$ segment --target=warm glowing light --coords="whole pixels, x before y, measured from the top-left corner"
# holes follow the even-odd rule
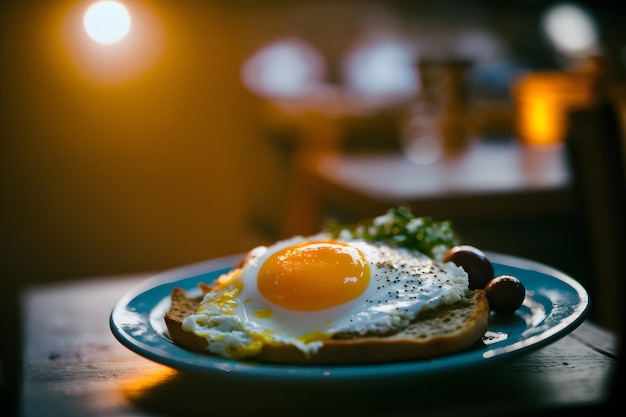
[[[123,5],[115,1],[101,1],[92,5],[85,14],[83,21],[85,29],[88,35],[95,41],[102,44],[110,44],[118,42],[124,38],[129,32],[131,25],[131,21],[129,13]]]
[[[154,365],[154,367],[150,366],[149,368],[143,370],[141,374],[139,374],[121,385],[122,391],[127,397],[133,400],[139,400],[150,395],[151,392],[171,380],[177,376],[177,372],[171,368]]]
[[[56,21],[51,19],[50,36],[50,51],[59,61],[71,65],[64,70],[69,74],[73,71],[82,78],[98,84],[112,85],[122,83],[150,73],[151,69],[164,57],[168,41],[164,17],[165,13],[150,2],[136,1],[130,2],[92,1],[86,4],[81,2],[63,7],[59,7]],[[105,13],[99,14],[111,3],[117,4],[109,10],[110,14]],[[111,42],[115,39],[121,39],[121,33],[126,33],[122,40],[112,45],[102,42]],[[125,11],[116,17],[112,10],[122,11],[121,6]],[[61,39],[55,38],[54,34],[59,34]],[[106,22],[112,22],[109,29]]]
[[[517,109],[517,130],[521,140],[527,145],[532,146],[561,145],[565,139],[568,113],[573,109],[589,105],[593,99],[593,79],[588,75],[562,72],[532,73],[520,78],[515,85],[514,91]]]

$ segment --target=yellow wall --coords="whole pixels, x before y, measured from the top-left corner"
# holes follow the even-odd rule
[[[111,273],[157,270],[239,252],[249,249],[246,200],[247,142],[259,140],[254,100],[242,88],[238,74],[242,54],[234,12],[223,5],[197,1],[128,1],[129,5],[148,13],[149,27],[154,36],[138,40],[139,49],[112,62],[93,50],[99,46],[83,40],[85,35],[69,20],[90,2],[49,0],[29,1],[10,0],[2,5],[1,143],[2,203],[1,259],[2,280],[39,281]],[[140,63],[141,54],[148,51],[147,62]],[[124,65],[140,65],[125,73]],[[88,59],[102,59],[98,65]]]

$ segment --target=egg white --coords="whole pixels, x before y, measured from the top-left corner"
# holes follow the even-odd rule
[[[265,299],[258,291],[257,277],[259,270],[266,260],[276,252],[288,247],[312,240],[329,239],[329,235],[316,235],[309,237],[296,237],[278,242],[268,247],[261,247],[252,251],[241,269],[242,273],[222,291],[207,293],[197,312],[184,320],[183,327],[208,340],[210,351],[225,357],[237,358],[254,355],[262,348],[263,344],[280,342],[294,345],[307,354],[317,351],[325,339],[337,333],[358,335],[381,334],[398,331],[405,327],[425,308],[435,308],[440,304],[451,304],[463,298],[468,288],[468,278],[464,270],[452,263],[440,263],[421,253],[402,248],[347,237],[338,239],[360,250],[369,264],[370,278],[368,286],[359,297],[334,307],[313,311],[295,311],[278,306]]]

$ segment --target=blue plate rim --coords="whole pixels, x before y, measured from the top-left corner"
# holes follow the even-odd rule
[[[114,306],[109,317],[109,326],[116,339],[128,349],[152,361],[180,370],[220,377],[237,378],[248,380],[261,379],[277,382],[315,382],[331,380],[340,381],[348,380],[365,383],[381,379],[416,378],[470,369],[479,366],[485,366],[532,351],[555,341],[571,332],[583,322],[590,305],[589,297],[583,286],[573,278],[557,269],[539,262],[515,256],[491,252],[485,252],[495,266],[510,267],[542,275],[565,287],[578,300],[568,314],[558,319],[557,323],[523,340],[487,349],[476,349],[429,360],[424,360],[381,364],[318,366],[298,366],[263,364],[229,360],[186,350],[177,346],[153,328],[150,322],[150,308],[163,301],[163,297],[152,299],[148,294],[158,288],[162,296],[184,281],[192,282],[207,274],[213,274],[230,269],[246,255],[238,254],[209,260],[165,271],[157,274],[139,284],[122,296]],[[129,305],[138,300],[148,307],[146,311],[138,313]]]

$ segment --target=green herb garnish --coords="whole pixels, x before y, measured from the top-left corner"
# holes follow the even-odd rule
[[[370,219],[366,219],[351,225],[341,224],[335,220],[331,220],[325,227],[324,232],[331,234],[334,238],[343,237],[360,238],[368,241],[385,243],[421,252],[439,259],[441,253],[460,243],[459,239],[452,227],[452,222],[448,220],[436,221],[429,217],[415,217],[407,207],[390,208],[386,214]]]

